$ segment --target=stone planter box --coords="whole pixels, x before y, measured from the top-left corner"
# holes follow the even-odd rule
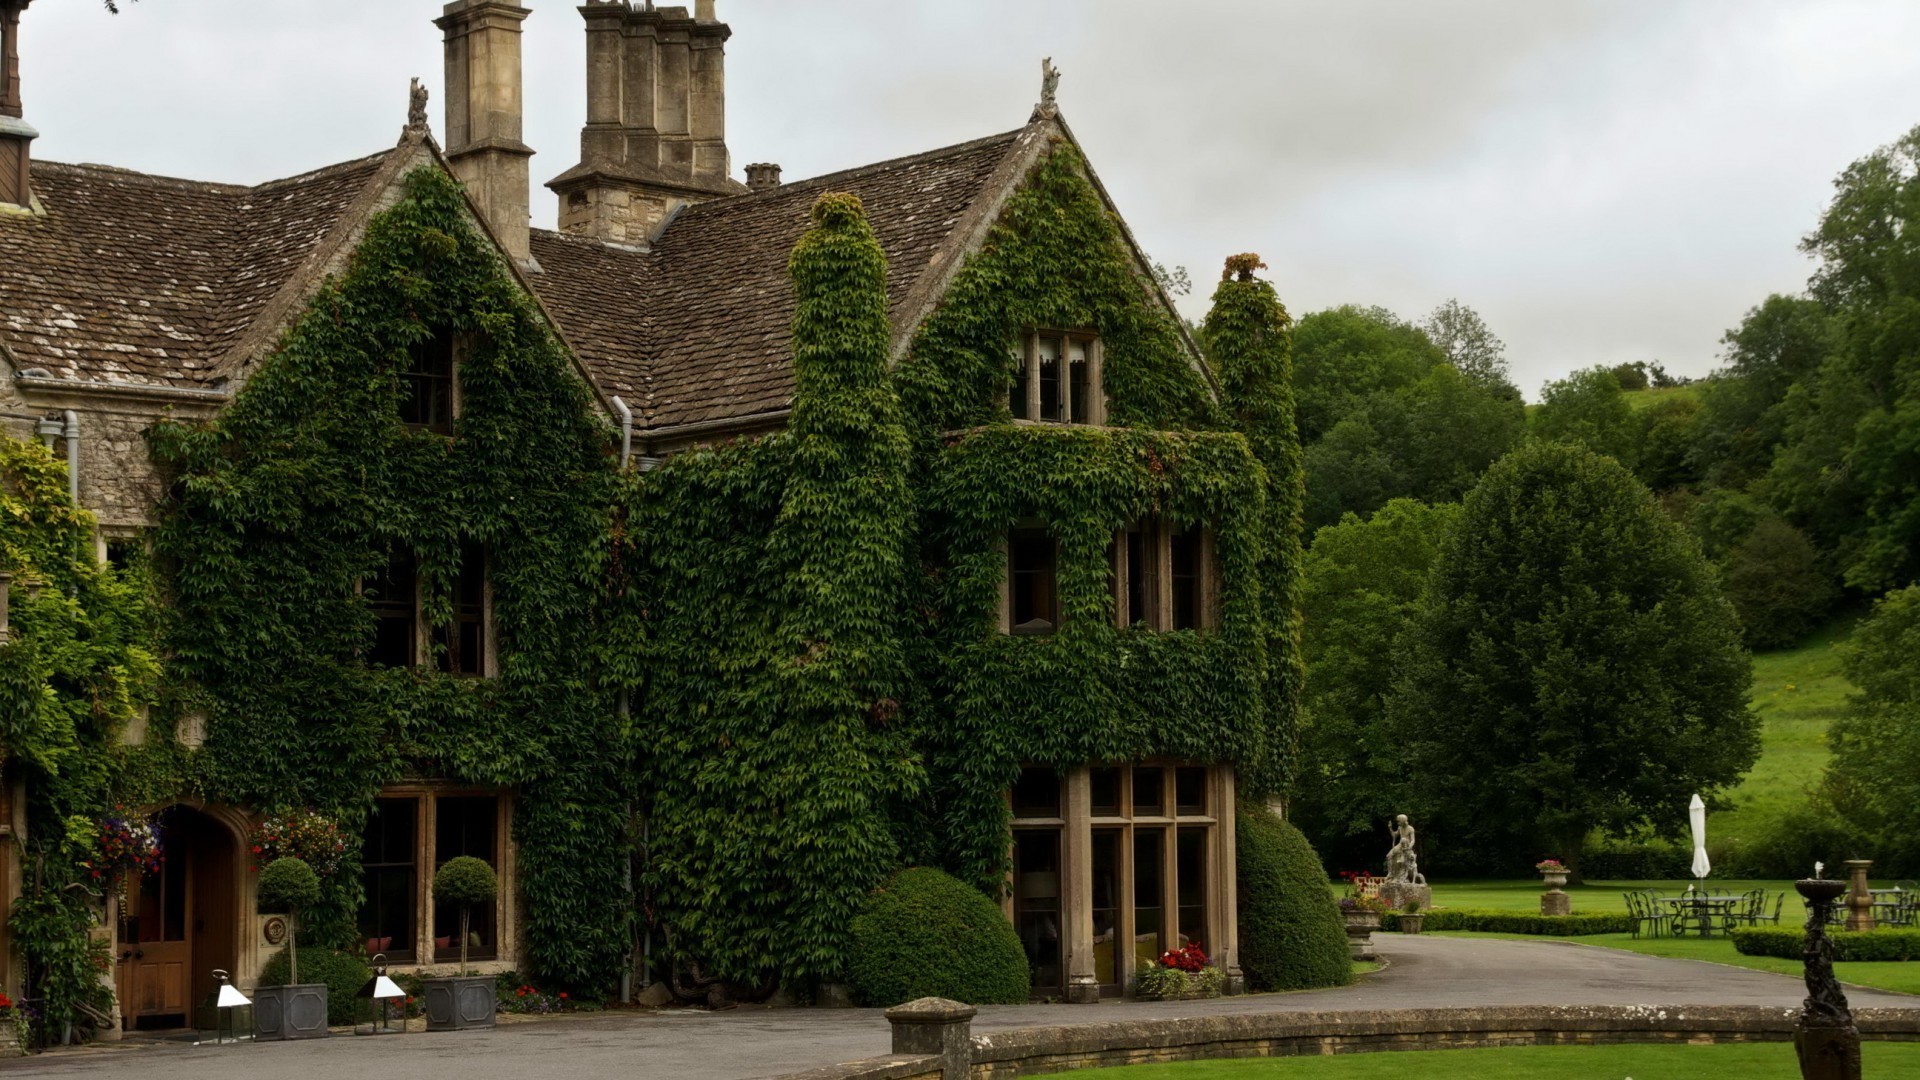
[[[1343,912],[1351,959],[1358,961],[1370,961],[1375,959],[1371,934],[1381,926],[1379,913],[1370,911]]]
[[[1425,915],[1424,913],[1402,913],[1397,920],[1397,928],[1401,933],[1410,934],[1422,934]]]
[[[495,977],[489,975],[431,978],[423,980],[423,1006],[427,1031],[446,1031],[494,1027],[497,1002]]]
[[[1196,973],[1179,971],[1167,972],[1155,972],[1156,978],[1137,980],[1134,994],[1138,999],[1167,1001],[1212,998],[1221,996],[1226,982],[1225,973],[1217,968],[1208,968]]]
[[[259,987],[252,993],[255,1039],[260,1040],[286,1040],[324,1037],[328,1035],[329,987],[325,983]]]

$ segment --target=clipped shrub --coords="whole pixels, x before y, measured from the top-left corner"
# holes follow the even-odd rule
[[[484,860],[471,856],[461,856],[450,860],[435,873],[432,883],[432,893],[435,901],[458,904],[461,914],[459,966],[461,975],[469,974],[467,962],[472,906],[490,902],[497,896],[498,882],[494,870]]]
[[[1580,936],[1632,932],[1634,919],[1625,913],[1590,913],[1561,916],[1549,916],[1521,911],[1432,908],[1425,915],[1424,930],[1429,931],[1467,931],[1552,936]],[[1398,930],[1399,913],[1388,913],[1382,917],[1382,930]]]
[[[1838,962],[1879,961],[1920,961],[1920,929],[1882,929],[1868,932],[1829,931],[1828,936],[1833,946],[1833,959]],[[1733,930],[1733,941],[1736,951],[1744,955],[1801,960],[1805,933],[1799,928],[1769,927],[1738,927]]]
[[[291,979],[299,978],[297,958],[292,955],[297,941],[300,909],[311,907],[320,900],[322,893],[319,878],[310,865],[297,857],[284,857],[271,862],[261,873],[256,885],[256,907],[263,913],[286,913],[288,930],[286,953],[289,957]]]
[[[1027,1000],[1030,990],[1028,963],[1019,939],[999,908],[982,893],[938,869],[915,868],[901,871],[876,890],[852,922],[847,977],[856,999],[869,1006],[889,1006],[931,995],[973,1004],[1021,1003]]]
[[[1342,918],[1332,902],[1330,879],[1311,845],[1297,828],[1264,809],[1243,809],[1237,817],[1236,861],[1240,963],[1251,990],[1268,991],[1347,985],[1354,977]]]
[[[328,1023],[335,1026],[348,1025],[367,1018],[370,1014],[365,1000],[356,998],[357,994],[371,977],[370,968],[358,957],[341,951],[309,946],[298,948],[297,967],[303,983],[325,983],[328,987]],[[288,985],[290,974],[290,950],[279,950],[263,967],[259,982],[262,987]]]
[[[1672,842],[1656,840],[1648,842],[1611,841],[1582,851],[1580,867],[1582,879],[1587,881],[1660,881],[1691,878],[1691,849]]]

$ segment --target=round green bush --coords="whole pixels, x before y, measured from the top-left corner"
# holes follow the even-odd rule
[[[321,899],[321,887],[318,877],[309,864],[296,857],[282,857],[267,865],[260,874],[257,884],[258,909],[267,913],[281,913],[310,907]]]
[[[470,856],[460,856],[448,861],[434,876],[432,886],[433,897],[438,901],[466,905],[491,902],[497,894],[497,878],[492,868],[483,860]]]
[[[867,1006],[890,1006],[932,995],[971,1004],[1021,1003],[1028,999],[1030,990],[1028,964],[1019,939],[997,905],[980,892],[946,873],[930,868],[913,868],[899,872],[873,893],[852,924],[848,980],[855,997]]]
[[[352,954],[315,947],[300,947],[298,957],[299,978],[303,984],[324,983],[328,986],[328,1022],[332,1025],[346,1025],[371,1018],[368,1003],[355,997],[372,975],[370,970],[362,960]],[[289,959],[286,949],[275,952],[262,969],[259,986],[284,986],[288,981]]]
[[[1250,988],[1260,992],[1346,985],[1354,979],[1343,921],[1333,901],[1328,875],[1307,839],[1296,827],[1263,808],[1242,809],[1236,821],[1239,959]]]

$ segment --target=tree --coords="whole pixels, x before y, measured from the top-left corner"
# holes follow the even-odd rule
[[[1780,406],[1791,388],[1814,374],[1831,349],[1833,323],[1827,308],[1816,300],[1775,294],[1746,314],[1740,326],[1723,335],[1725,365],[1703,389],[1697,430],[1689,456],[1692,469],[1710,483],[1723,486],[1742,486],[1766,472],[1785,437],[1786,413]]]
[[[1239,431],[1244,433],[1268,477],[1264,530],[1269,540],[1258,562],[1267,639],[1267,668],[1264,691],[1267,737],[1261,761],[1247,773],[1250,795],[1280,794],[1287,788],[1293,762],[1304,673],[1300,656],[1300,543],[1304,486],[1301,446],[1294,419],[1292,322],[1271,283],[1253,276],[1264,265],[1257,254],[1230,256],[1203,327],[1209,361],[1221,381],[1223,397]]]
[[[1539,439],[1576,444],[1611,457],[1631,468],[1636,460],[1635,422],[1616,375],[1608,369],[1597,367],[1574,372],[1565,379],[1547,382],[1543,389],[1543,401],[1530,416],[1530,430]]]
[[[1818,626],[1832,605],[1835,589],[1820,565],[1820,554],[1806,534],[1772,513],[1762,517],[1728,556],[1723,572],[1724,590],[1740,616],[1747,645],[1755,649],[1782,648],[1796,643]]]
[[[1365,520],[1353,514],[1319,531],[1306,555],[1302,607],[1305,620],[1304,649],[1308,673],[1298,792],[1291,814],[1322,851],[1337,856],[1359,853],[1377,839],[1377,822],[1392,812],[1397,789],[1397,756],[1384,723],[1395,658],[1421,607],[1426,583],[1439,548],[1459,517],[1458,504],[1434,505],[1395,498]]]
[[[1495,464],[1466,499],[1459,524],[1443,543],[1388,706],[1390,728],[1408,754],[1406,791],[1433,823],[1426,831],[1443,861],[1466,862],[1460,851],[1505,867],[1547,849],[1575,863],[1589,830],[1623,831],[1676,821],[1690,792],[1712,794],[1736,782],[1758,755],[1758,725],[1745,700],[1751,677],[1736,618],[1698,547],[1624,467],[1582,447],[1535,442]]]
[[[1692,461],[1692,453],[1703,407],[1698,397],[1665,397],[1633,414],[1638,429],[1636,433],[1635,468],[1641,479],[1654,491],[1666,491],[1691,483],[1695,477]]]
[[[256,899],[259,910],[266,913],[285,913],[287,917],[287,952],[289,967],[288,985],[298,985],[297,954],[295,950],[299,912],[316,904],[321,898],[321,886],[317,875],[309,864],[297,857],[282,857],[271,862],[261,872],[256,884]]]
[[[1299,436],[1309,446],[1376,393],[1409,385],[1424,377],[1436,364],[1447,363],[1447,355],[1419,328],[1407,323],[1385,308],[1348,305],[1303,316],[1294,331],[1294,380]]]
[[[460,975],[470,974],[467,964],[471,912],[474,905],[493,902],[498,890],[497,878],[491,866],[476,856],[460,856],[450,860],[437,871],[432,880],[432,894],[435,902],[456,904],[460,911]]]
[[[1913,807],[1920,801],[1920,642],[1920,586],[1910,586],[1882,597],[1842,651],[1843,669],[1860,691],[1851,701],[1848,714],[1833,721],[1827,736],[1833,755],[1823,787],[1828,803],[1872,846],[1858,855],[1875,857],[1897,873],[1911,873],[1920,863],[1920,843],[1911,829]]]
[[[1649,389],[1650,381],[1645,362],[1617,364],[1609,369],[1624,392],[1641,391]]]
[[[1419,326],[1459,372],[1480,385],[1518,399],[1518,391],[1511,385],[1504,344],[1490,329],[1476,311],[1450,298],[1429,314]]]

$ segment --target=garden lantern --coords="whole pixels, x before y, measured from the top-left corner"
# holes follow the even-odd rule
[[[252,1001],[230,983],[229,972],[216,968],[212,973],[217,983],[214,1005],[216,1010],[215,1044],[240,1041],[235,1016],[235,1010],[242,1007],[251,1007]]]
[[[386,966],[387,958],[383,952],[372,957],[372,976],[357,993],[357,997],[374,1002],[375,1011],[368,1028],[363,1031],[356,1029],[356,1033],[372,1035],[403,1033],[405,1022],[404,1009],[399,1028],[394,1027],[391,1021],[390,1011],[393,1001],[406,998],[405,991],[389,978]]]

